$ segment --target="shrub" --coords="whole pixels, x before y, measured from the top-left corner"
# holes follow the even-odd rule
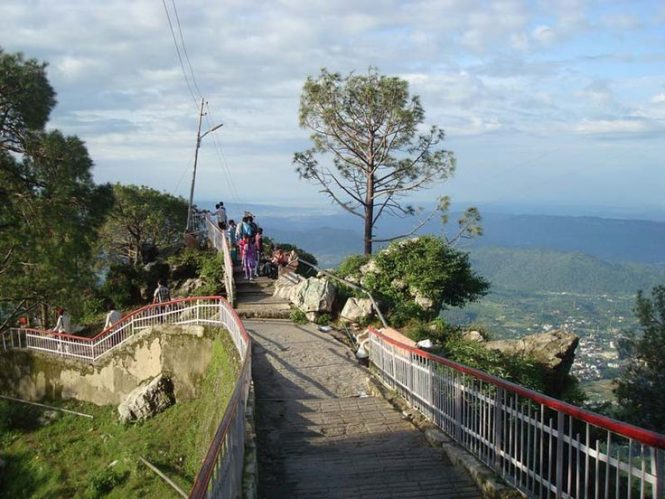
[[[290,313],[290,318],[294,323],[299,324],[305,324],[309,322],[305,314],[305,313],[298,309],[293,309]]]
[[[468,255],[451,247],[441,239],[431,235],[392,243],[387,249],[378,253],[374,258],[377,271],[364,273],[361,284],[372,293],[381,303],[380,305],[392,324],[399,327],[414,319],[428,321],[436,317],[443,306],[461,306],[486,294],[490,284],[472,271]],[[361,267],[363,259],[357,257],[345,260],[344,273]],[[429,300],[432,306],[425,306],[416,302],[415,295],[424,300]]]
[[[324,313],[317,317],[316,321],[314,322],[318,325],[323,325],[321,326],[327,325],[331,322],[331,318],[329,314],[325,313]]]
[[[140,271],[135,266],[119,264],[110,267],[104,283],[101,289],[101,294],[106,297],[112,300],[118,308],[128,308],[141,303],[141,295],[140,288],[143,283]]]
[[[224,268],[223,257],[221,253],[211,254],[205,253],[200,260],[200,272],[199,276],[205,283],[204,285],[197,289],[197,293],[204,295],[216,295],[223,289],[224,277]]]

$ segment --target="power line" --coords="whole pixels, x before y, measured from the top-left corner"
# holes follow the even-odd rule
[[[171,19],[165,0],[162,0],[174,44],[176,51],[180,64],[183,76],[185,80],[188,89],[197,109],[198,109],[198,102],[188,78],[187,74],[180,51]]]
[[[187,51],[185,42],[181,27],[181,25],[176,5],[175,0],[171,0],[177,24],[181,42],[182,47],[190,72],[192,81],[198,93],[198,95],[201,99],[203,97],[196,80],[194,71]]]

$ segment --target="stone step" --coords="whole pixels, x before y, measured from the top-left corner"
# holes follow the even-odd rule
[[[248,303],[246,307],[235,308],[237,313],[241,319],[290,319],[291,312],[291,308],[276,308],[272,306],[269,307],[265,306],[254,306]]]
[[[279,297],[275,297],[271,294],[258,291],[252,292],[246,291],[237,295],[237,300],[236,300],[238,304],[244,304],[248,305],[253,304],[285,304],[289,305],[289,302]]]

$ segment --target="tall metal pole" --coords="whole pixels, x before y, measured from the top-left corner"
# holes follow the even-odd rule
[[[202,119],[204,115],[204,100],[202,97],[201,102],[201,106],[198,124],[197,136],[194,162],[192,179],[191,184],[188,211],[187,224],[186,231],[190,233],[192,229],[193,205],[193,199],[195,184],[196,172],[198,156],[198,153],[201,141],[201,131]]]

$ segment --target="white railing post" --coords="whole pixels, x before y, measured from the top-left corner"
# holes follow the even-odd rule
[[[501,460],[503,441],[502,442],[503,419],[503,410],[505,399],[505,391],[501,388],[497,388],[495,394],[494,409],[495,407],[493,436],[494,460],[494,467],[497,471],[501,469]]]

